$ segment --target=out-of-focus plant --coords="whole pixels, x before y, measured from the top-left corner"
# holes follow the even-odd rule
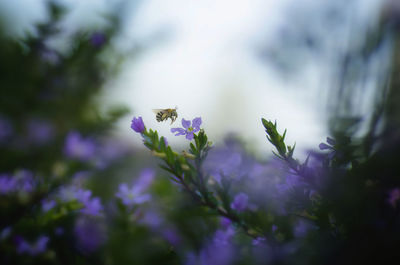
[[[331,120],[331,137],[319,145],[319,151],[310,151],[304,162],[295,158],[295,145],[288,145],[285,140],[286,132],[279,132],[277,123],[261,118],[268,140],[275,148],[275,157],[260,161],[244,150],[243,145],[233,138],[227,138],[225,146],[210,143],[199,116],[191,120],[181,119],[182,127],[172,128],[170,132],[189,141],[187,150],[176,152],[164,136],[146,126],[141,116],[132,119],[131,128],[143,138],[143,143],[157,160],[161,160],[160,171],[147,167],[146,153],[135,153],[125,144],[109,137],[114,122],[127,111],[118,107],[103,115],[95,98],[105,80],[113,70],[104,59],[104,52],[110,52],[110,40],[118,28],[118,23],[103,31],[79,33],[71,38],[75,44],[66,55],[48,47],[45,41],[56,33],[55,23],[63,16],[58,6],[50,5],[52,21],[38,27],[38,35],[19,41],[3,38],[0,44],[0,54],[3,62],[0,66],[0,84],[4,92],[0,104],[0,264],[286,264],[380,264],[399,259],[397,248],[400,236],[400,215],[399,121],[397,100],[399,93],[399,51],[397,23],[392,12],[382,27],[386,29],[365,52],[367,58],[389,34],[393,39],[393,59],[391,71],[378,100],[368,131],[357,135],[359,117],[350,112],[336,113]]]

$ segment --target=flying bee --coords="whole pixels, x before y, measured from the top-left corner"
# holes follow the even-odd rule
[[[177,111],[177,107],[173,108],[175,109],[153,109],[153,111],[156,115],[156,120],[159,122],[167,120],[169,117],[171,120],[171,124],[176,120],[178,116]]]

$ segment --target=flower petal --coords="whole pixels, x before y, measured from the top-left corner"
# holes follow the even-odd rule
[[[194,137],[194,133],[192,132],[187,132],[186,137],[186,139],[191,140],[193,140]]]
[[[189,120],[184,120],[186,119],[182,118],[182,126],[187,129],[190,127],[191,123]]]
[[[176,135],[175,133],[175,136],[184,135],[186,134],[186,131],[184,129],[180,128],[171,128],[171,132],[174,133],[178,132],[177,133]]]
[[[201,117],[195,117],[197,118],[193,119],[192,123],[192,127],[195,128],[201,129],[200,128],[200,124],[201,126],[202,121]]]

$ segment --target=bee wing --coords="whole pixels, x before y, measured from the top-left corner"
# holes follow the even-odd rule
[[[156,114],[158,114],[160,112],[164,113],[166,111],[163,109],[152,109],[152,111]]]

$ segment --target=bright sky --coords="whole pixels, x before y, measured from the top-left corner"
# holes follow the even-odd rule
[[[275,69],[257,56],[257,49],[264,45],[269,48],[274,43],[277,32],[286,24],[298,23],[287,12],[289,8],[299,13],[308,11],[313,16],[318,14],[321,3],[310,0],[236,0],[205,0],[199,1],[177,0],[149,0],[139,2],[137,10],[127,17],[124,33],[118,45],[122,48],[145,44],[159,35],[166,36],[131,61],[127,61],[121,75],[110,82],[108,90],[104,97],[109,103],[122,102],[133,110],[135,116],[142,116],[147,127],[156,129],[174,145],[185,141],[184,137],[176,137],[169,131],[171,127],[169,123],[157,123],[152,108],[168,108],[178,106],[179,119],[172,127],[181,127],[180,118],[191,119],[201,116],[203,120],[203,125],[211,141],[216,142],[228,132],[235,132],[244,138],[250,146],[261,152],[270,151],[260,119],[264,117],[268,119],[277,120],[280,130],[288,129],[287,139],[289,144],[296,142],[299,149],[315,148],[327,135],[323,105],[320,98],[323,80],[326,75],[326,65],[316,63],[320,58],[306,59],[301,67],[301,75],[293,79],[289,79],[277,74]],[[65,23],[72,32],[86,19],[93,24],[102,22],[96,15],[104,12],[107,8],[106,1],[88,1],[62,0],[71,5],[72,12]],[[366,20],[380,0],[355,0],[352,5],[345,1],[338,0],[326,2],[349,5],[348,14],[362,22]],[[355,22],[346,20],[336,27],[337,35],[331,36],[322,29],[322,37],[329,44],[341,45],[341,39],[336,37],[348,33],[348,25]],[[129,128],[132,117],[128,117],[120,122],[121,134],[127,136],[134,142],[141,144],[140,137],[133,135]],[[25,5],[35,5],[39,11],[32,11],[32,16],[40,20],[40,1],[24,0]],[[18,13],[16,6],[9,3],[9,7]],[[25,12],[20,12],[18,17],[26,19]],[[319,25],[309,25],[311,29]]]

